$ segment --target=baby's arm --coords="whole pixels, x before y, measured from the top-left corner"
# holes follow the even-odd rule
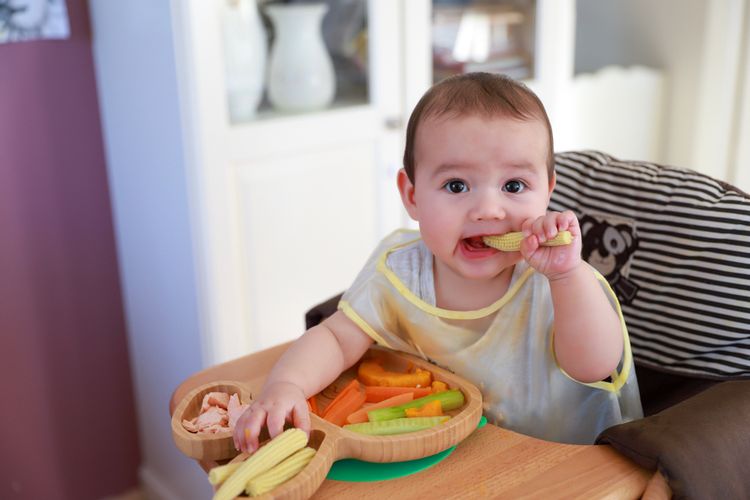
[[[258,437],[265,422],[271,437],[281,433],[287,420],[306,432],[310,431],[310,419],[306,399],[316,394],[331,383],[344,371],[360,359],[373,342],[361,329],[341,312],[337,311],[322,323],[309,329],[285,351],[272,369],[258,397],[237,421],[234,431],[234,445],[240,451],[253,452],[258,446]]]
[[[593,272],[589,267],[582,263],[564,275],[549,280],[554,308],[554,349],[559,366],[570,376],[579,381],[588,383],[603,380],[615,371],[623,352],[623,338],[622,327],[617,314]]]
[[[595,382],[606,378],[616,369],[623,351],[623,335],[620,320],[593,271],[581,259],[581,233],[577,219],[571,211],[561,213],[550,212],[544,216],[525,222],[522,228],[526,237],[522,243],[521,252],[530,265],[548,277],[554,309],[554,349],[559,366],[571,377],[582,382]],[[540,243],[555,236],[558,231],[569,230],[574,240],[570,245],[555,247],[539,247]]]

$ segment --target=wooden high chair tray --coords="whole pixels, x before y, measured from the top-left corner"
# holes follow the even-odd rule
[[[372,483],[364,483],[323,480],[319,487],[311,492],[313,498],[357,499],[412,498],[432,497],[439,498],[559,498],[640,498],[652,473],[638,466],[608,446],[569,445],[543,441],[491,425],[487,425],[479,429],[470,428],[466,438],[459,441],[455,450],[447,459],[420,473],[397,479]],[[177,406],[187,394],[204,384],[220,381],[232,380],[242,383],[251,394],[257,394],[272,366],[290,344],[284,344],[200,371],[187,379],[173,392],[170,404],[170,414],[174,413]],[[311,444],[320,448],[330,423],[318,419],[316,425],[322,425],[312,434]],[[198,460],[199,464],[206,471],[217,464],[211,460]],[[277,498],[284,485],[265,498]],[[315,458],[319,461],[328,460],[333,454]],[[435,367],[430,365],[431,372],[436,373]]]

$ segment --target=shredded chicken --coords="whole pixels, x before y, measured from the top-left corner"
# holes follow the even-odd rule
[[[221,392],[210,392],[204,396],[201,408],[201,412],[207,411],[211,406],[217,406],[221,408],[226,410],[228,406],[228,402],[230,397],[229,394]]]
[[[221,432],[232,431],[236,422],[239,417],[249,405],[240,403],[239,395],[235,393],[231,395],[221,392],[212,392],[205,395],[203,399],[199,415],[191,420],[183,419],[182,424],[184,428],[190,432],[195,433],[213,434]]]

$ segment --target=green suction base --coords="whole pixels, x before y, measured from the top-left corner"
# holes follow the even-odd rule
[[[404,462],[381,463],[366,462],[354,459],[345,459],[334,462],[328,474],[326,479],[351,482],[369,482],[393,479],[410,475],[426,469],[443,460],[455,450],[455,446],[434,455]],[[487,423],[486,417],[482,416],[477,427],[481,428]]]

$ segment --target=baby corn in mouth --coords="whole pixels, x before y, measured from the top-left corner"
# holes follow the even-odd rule
[[[522,232],[511,232],[501,235],[486,236],[482,238],[484,244],[498,250],[508,252],[519,251],[521,242],[523,238]],[[570,244],[572,241],[572,234],[568,231],[560,231],[555,237],[540,244],[543,246],[558,246]]]

